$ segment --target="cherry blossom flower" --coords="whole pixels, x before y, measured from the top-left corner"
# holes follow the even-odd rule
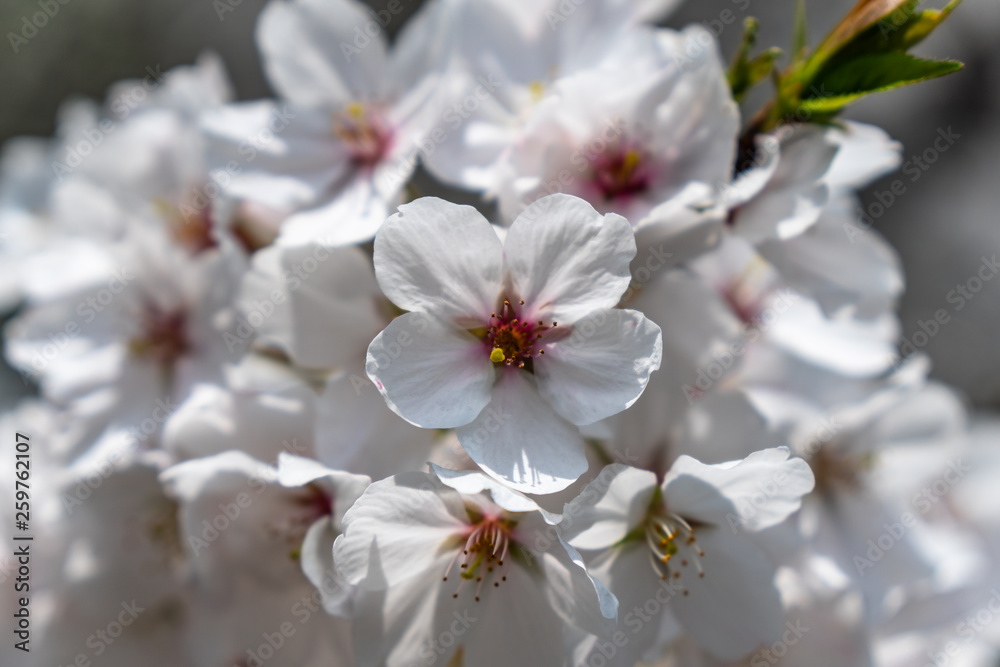
[[[367,588],[369,605],[361,602],[355,620],[355,643],[360,665],[408,665],[432,655],[444,665],[458,652],[465,663],[486,666],[516,664],[561,664],[568,649],[565,642],[582,631],[605,634],[614,624],[616,605],[614,597],[588,575],[577,552],[560,540],[544,541],[545,530],[560,519],[522,495],[475,471],[453,471],[435,467],[434,474],[407,473],[373,483],[344,517],[345,531],[334,544],[334,560],[349,582]],[[515,627],[519,641],[507,640]],[[449,640],[438,640],[451,630]],[[370,628],[382,628],[376,636]]]
[[[556,82],[499,162],[496,189],[503,218],[510,220],[540,195],[562,191],[585,199],[601,212],[615,212],[627,217],[636,228],[653,224],[660,215],[657,207],[683,191],[692,181],[715,187],[730,180],[739,118],[710,36],[700,29],[693,28],[681,33],[663,30],[650,39],[649,55],[627,68],[592,69]],[[605,91],[598,99],[592,95],[595,89]]]
[[[268,5],[259,18],[257,37],[267,73],[282,100],[253,102],[226,107],[205,116],[204,125],[213,143],[213,161],[222,167],[234,159],[237,165],[249,162],[226,182],[227,194],[292,214],[282,223],[280,243],[299,244],[323,235],[330,242],[349,244],[370,239],[395,204],[415,167],[419,141],[435,122],[428,104],[434,79],[408,71],[410,54],[407,50],[389,50],[381,31],[373,37],[364,32],[372,20],[362,3],[356,1],[276,0]],[[358,33],[367,40],[359,44]]]
[[[782,522],[799,508],[801,497],[813,488],[813,475],[804,460],[789,457],[787,447],[758,451],[743,460],[708,466],[686,456],[679,457],[659,484],[656,474],[618,464],[608,468],[565,508],[561,530],[568,542],[588,555],[588,565],[619,599],[619,622],[631,629],[628,643],[620,649],[613,664],[630,665],[661,640],[660,630],[681,627],[705,650],[720,658],[735,659],[780,635],[783,618],[781,603],[773,582],[775,570],[756,534]],[[642,616],[647,599],[655,599],[660,616]]]
[[[638,397],[660,362],[661,340],[659,328],[637,312],[613,308],[629,284],[628,264],[636,250],[629,222],[614,214],[602,216],[586,203],[564,194],[544,198],[512,224],[503,243],[476,210],[427,197],[405,206],[384,224],[375,244],[375,275],[387,298],[409,312],[393,320],[369,345],[367,371],[393,410],[409,422],[425,428],[455,428],[466,452],[488,473],[520,490],[549,493],[565,488],[587,469],[578,426],[592,423],[628,408]]]
[[[290,610],[308,609],[301,601],[315,599],[326,613],[285,640],[282,656],[304,665],[350,665],[349,654],[343,649],[348,625],[342,620],[352,614],[352,590],[332,563],[332,544],[340,529],[342,517],[369,484],[368,477],[327,469],[312,460],[282,453],[276,468],[236,450],[176,464],[160,474],[166,492],[177,504],[183,552],[191,564],[193,583],[208,612],[196,621],[200,632],[227,637],[212,643],[221,656],[202,656],[203,665],[244,661],[260,642],[260,638],[288,621]],[[218,614],[211,611],[231,604],[247,610],[242,614]]]

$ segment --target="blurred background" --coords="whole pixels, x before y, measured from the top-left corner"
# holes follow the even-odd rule
[[[984,260],[1000,254],[1000,123],[992,125],[1000,109],[1000,1],[966,0],[950,19],[915,51],[919,54],[965,61],[964,72],[870,98],[850,108],[847,117],[880,125],[905,145],[905,160],[918,159],[863,192],[863,207],[872,213],[868,219],[899,251],[909,286],[901,305],[902,334],[908,339],[937,309],[945,308],[952,317],[924,348],[934,362],[934,376],[962,390],[974,407],[989,410],[1000,410],[1000,279],[989,281],[957,311],[947,294],[976,276]],[[192,62],[204,50],[216,51],[226,63],[239,100],[270,96],[253,40],[255,21],[266,0],[170,0],[166,2],[137,2],[133,0],[5,0],[0,6],[0,95],[0,142],[20,134],[49,135],[54,131],[59,105],[73,97],[103,98],[109,85],[120,79],[145,76],[147,67],[162,70]],[[795,0],[688,0],[666,22],[673,27],[702,22],[719,36],[724,56],[729,59],[739,41],[744,17],[755,16],[762,22],[757,46],[788,46]],[[807,0],[811,42],[815,43],[854,4],[854,0]],[[30,391],[16,374],[3,366],[0,370],[0,410]],[[11,34],[21,36],[25,20],[39,10],[39,1],[59,11],[25,42],[12,42]],[[940,132],[955,138],[944,152],[933,147]],[[905,191],[886,207],[893,181],[901,180]],[[406,16],[420,6],[420,0],[403,1]],[[390,0],[368,0],[375,9],[382,9]],[[924,6],[942,6],[945,0],[929,0]]]

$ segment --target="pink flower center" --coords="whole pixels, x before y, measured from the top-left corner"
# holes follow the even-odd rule
[[[186,313],[181,310],[165,312],[149,304],[142,315],[141,334],[129,341],[129,351],[136,357],[151,360],[165,366],[171,366],[190,349],[186,333]]]
[[[348,148],[356,165],[369,168],[379,162],[387,155],[392,144],[392,131],[379,112],[360,103],[355,102],[347,105],[343,110],[334,114],[333,129],[334,136],[344,143]]]
[[[600,195],[607,201],[616,200],[644,192],[649,188],[652,176],[648,158],[640,149],[621,147],[605,151],[591,161],[592,175],[592,183]]]
[[[164,221],[168,232],[173,240],[190,254],[195,255],[218,246],[213,234],[212,210],[212,201],[206,193],[210,181],[201,186],[189,189],[178,199],[157,198],[153,203],[156,210]]]
[[[547,325],[541,320],[534,322],[520,319],[516,309],[505,299],[499,315],[494,311],[491,316],[485,339],[490,351],[490,359],[496,364],[524,368],[526,363],[545,352],[538,344],[545,332],[556,326],[557,322]],[[523,306],[524,302],[520,300],[519,305]]]

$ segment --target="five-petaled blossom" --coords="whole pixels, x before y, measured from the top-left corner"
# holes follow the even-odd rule
[[[637,249],[629,221],[615,214],[600,215],[586,201],[558,193],[539,200],[514,221],[503,239],[475,209],[427,197],[404,206],[383,225],[373,247],[376,276],[385,295],[407,313],[393,320],[369,345],[366,370],[396,414],[423,428],[454,428],[466,452],[489,474],[519,490],[536,493],[552,493],[567,487],[588,469],[579,428],[628,409],[642,393],[652,372],[660,366],[662,344],[660,328],[637,311],[614,308],[630,283],[629,264]]]
[[[454,654],[462,655],[462,664],[480,667],[561,664],[570,647],[588,633],[606,636],[613,627],[618,610],[614,597],[587,573],[579,553],[560,539],[546,538],[560,517],[543,510],[534,501],[476,471],[453,471],[434,466],[434,473],[408,472],[373,483],[344,517],[345,532],[334,542],[334,560],[348,581],[365,591],[355,609],[355,648],[359,665],[405,666],[426,663],[431,655],[443,665],[452,664]]]
[[[788,448],[761,449],[742,460],[707,466],[686,455],[678,458],[659,484],[655,473],[618,464],[608,467],[574,500],[566,506],[560,528],[567,542],[585,553],[592,574],[605,583],[620,602],[620,623],[629,628],[650,597],[665,606],[655,622],[646,622],[632,632],[632,639],[608,665],[633,665],[646,652],[666,640],[674,640],[682,627],[700,647],[722,660],[736,660],[760,644],[773,642],[780,633],[784,618],[778,590],[773,583],[776,567],[769,559],[760,531],[775,526],[799,509],[802,497],[812,489],[815,481],[807,463],[799,458],[789,458]]]

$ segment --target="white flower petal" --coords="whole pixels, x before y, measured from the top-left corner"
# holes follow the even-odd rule
[[[893,139],[882,129],[872,125],[848,121],[844,121],[844,129],[834,128],[827,129],[827,138],[839,147],[837,153],[823,179],[836,190],[860,189],[879,177],[896,170],[902,162],[902,145]]]
[[[698,531],[698,545],[706,555],[699,558],[705,573],[704,579],[695,575],[692,564],[686,568],[681,579],[689,594],[674,595],[670,603],[681,625],[704,650],[725,661],[738,659],[762,644],[769,644],[780,636],[784,616],[778,591],[773,582],[775,570],[758,547],[750,541],[732,533],[727,527]]]
[[[633,278],[640,285],[647,283],[656,273],[687,261],[712,247],[721,238],[727,210],[713,201],[711,188],[705,183],[694,182],[687,185],[680,193],[652,209],[635,227],[637,254],[631,265]]]
[[[768,333],[768,337],[772,342],[808,362],[850,377],[870,377],[887,371],[897,360],[896,345],[900,324],[894,313],[886,312],[870,320],[861,320],[848,311],[833,318],[826,317],[816,302],[803,298],[793,301],[786,311],[776,318]]]
[[[613,659],[606,662],[610,667],[633,667],[648,651],[677,638],[681,631],[671,609],[671,599],[679,593],[676,586],[659,578],[654,572],[650,563],[648,550],[643,543],[632,543],[623,546],[601,562],[591,565],[591,573],[605,584],[617,598],[620,611],[619,632],[625,632],[628,641],[622,646],[618,646]],[[585,664],[599,664],[593,657]],[[591,651],[591,656],[600,651],[598,647]]]
[[[284,98],[305,106],[338,106],[349,102],[381,97],[387,72],[385,37],[380,33],[371,38],[365,31],[368,24],[374,22],[366,12],[367,6],[353,0],[298,0],[294,2],[273,2],[268,4],[260,15],[257,31],[257,39],[270,81]],[[361,35],[369,40],[359,46],[355,28],[361,28]]]
[[[647,384],[651,373],[659,368],[662,355],[662,339],[659,327],[637,311],[615,309],[596,311],[575,322],[570,337],[545,347],[545,354],[533,359],[539,394],[563,417],[576,425],[588,425],[627,409],[639,398]]]
[[[172,412],[165,422],[162,437],[162,447],[177,459],[193,459],[232,450],[240,450],[262,461],[273,462],[281,448],[290,444],[303,452],[311,451],[313,412],[311,390],[292,375],[280,385],[278,375],[276,381],[262,391],[228,388],[206,383],[195,385],[187,398]]]
[[[439,557],[441,548],[447,540],[459,534],[466,525],[467,516],[460,494],[441,485],[432,475],[412,471],[373,483],[344,516],[344,534],[337,539],[334,548],[334,557],[338,567],[352,585],[360,583],[369,576],[370,554],[374,551],[378,553],[382,570],[382,581],[367,581],[365,585],[373,587],[384,585],[390,587],[413,576],[419,576],[431,569]]]
[[[757,247],[761,256],[768,260],[794,288],[815,299],[830,316],[848,305],[856,307],[859,318],[867,318],[893,309],[904,287],[900,261],[894,248],[876,232],[861,227],[857,213],[852,210],[856,204],[853,198],[844,198],[828,203],[816,224],[795,238],[783,240],[774,239],[765,241]]]
[[[734,224],[735,231],[755,243],[771,238],[788,239],[800,234],[817,220],[829,196],[828,187],[820,180],[829,168],[837,149],[821,129],[805,126],[790,131],[782,139],[778,164],[768,184],[762,192],[738,209]]]
[[[617,464],[607,466],[564,510],[560,530],[568,542],[577,549],[603,549],[608,548],[620,541],[645,518],[657,485],[656,475],[651,472]]]
[[[375,300],[379,293],[370,265],[362,252],[355,248],[332,248],[312,244],[294,248],[271,246],[256,253],[253,258],[253,270],[244,277],[239,302],[245,318],[257,329],[257,342],[273,345],[285,352],[297,364],[308,368],[327,369],[357,361],[384,321],[376,310]],[[256,317],[263,321],[258,326]]]
[[[368,374],[393,410],[407,421],[425,428],[451,428],[470,423],[490,401],[490,393],[494,380],[494,369],[482,341],[421,312],[413,312],[397,317],[373,340],[368,349],[366,368]]]
[[[329,378],[325,388],[316,405],[316,426],[315,445],[317,458],[330,467],[366,474],[376,480],[409,470],[421,469],[430,456],[435,438],[434,431],[420,428],[406,421],[393,412],[361,368],[353,372],[345,371]]]
[[[399,207],[399,212],[385,221],[376,238],[374,248],[374,263],[378,282],[386,296],[394,303],[405,310],[430,312],[452,319],[477,318],[484,326],[496,307],[500,292],[503,256],[503,247],[487,220],[472,207],[453,204],[437,198],[425,197]]]
[[[648,150],[661,156],[669,167],[671,178],[679,189],[686,181],[699,181],[715,185],[728,182],[731,178],[739,128],[739,110],[732,97],[715,37],[702,25],[694,25],[680,32],[660,31],[657,35],[669,52],[673,62],[681,65],[673,67],[676,73],[664,76],[659,86],[663,92],[650,96],[645,104],[655,105],[653,133]]]
[[[291,214],[284,220],[277,244],[284,246],[296,246],[315,243],[331,246],[340,246],[361,243],[372,239],[388,215],[391,206],[396,201],[390,201],[377,190],[374,177],[368,170],[355,170],[333,196],[316,207]]]
[[[738,165],[740,172],[736,175],[731,183],[725,186],[720,194],[722,202],[727,208],[735,208],[744,204],[749,201],[763,190],[771,180],[780,160],[780,140],[773,134],[763,134],[755,137],[755,153],[752,159]]]
[[[779,447],[757,451],[741,461],[712,465],[705,465],[688,456],[681,456],[674,463],[663,482],[664,496],[668,509],[681,516],[717,526],[719,530],[735,532],[740,529],[754,532],[775,526],[800,508],[802,496],[811,491],[815,481],[809,465],[800,458],[789,458],[789,448]]]
[[[234,489],[245,488],[247,478],[256,479],[265,484],[277,483],[277,470],[255,459],[242,452],[234,450],[215,455],[178,464],[167,469],[160,476],[161,481],[173,497],[185,502],[195,502],[209,488],[217,486],[216,493],[224,492],[226,483]]]
[[[387,589],[375,591],[367,590],[360,594],[354,606],[353,638],[357,667],[411,667],[426,660],[427,638],[436,636],[456,618],[447,603],[451,601],[450,590],[440,585],[441,581],[439,577],[410,576]],[[447,664],[457,647],[453,642],[451,647],[438,646],[439,650],[432,653],[440,664]],[[444,572],[453,556],[449,551],[441,554],[429,569],[434,572]],[[376,576],[383,571],[379,551],[373,551],[370,568]]]
[[[472,610],[479,618],[465,647],[463,664],[485,667],[506,667],[510,665],[562,665],[566,653],[562,641],[564,623],[551,607],[545,594],[550,582],[536,578],[526,571],[520,569],[511,573],[502,587],[485,595],[480,607]]]
[[[542,510],[533,500],[507,487],[495,480],[476,470],[452,470],[431,463],[431,468],[444,485],[454,489],[465,495],[473,495],[488,491],[491,498],[497,505],[510,512],[527,512],[540,511],[546,516],[553,518],[553,523],[558,522],[558,517]]]
[[[200,121],[208,139],[209,162],[223,166],[233,161],[242,166],[238,174],[225,173],[229,179],[225,187],[227,193],[281,209],[311,204],[332,186],[344,178],[350,168],[350,156],[346,146],[331,134],[332,121],[329,114],[267,101],[230,105],[206,112]]]
[[[352,595],[354,588],[347,583],[333,561],[333,544],[337,535],[328,517],[322,517],[314,522],[307,531],[300,549],[302,571],[322,597],[323,609],[329,614],[343,618],[352,618]]]
[[[371,482],[369,477],[348,472],[330,469],[314,459],[293,455],[286,452],[280,452],[278,460],[278,483],[287,488],[295,488],[315,483],[323,487],[329,492],[334,504],[332,519],[338,526],[343,516],[369,486]]]
[[[564,194],[554,194],[540,199],[527,208],[511,225],[504,244],[506,267],[510,273],[516,296],[526,302],[526,318],[533,320],[541,314],[548,319],[570,323],[597,309],[614,307],[630,283],[629,264],[637,250],[631,227],[626,219],[616,214],[601,215],[584,200]]]
[[[586,471],[587,465],[583,441],[576,427],[559,417],[539,395],[527,373],[518,369],[504,368],[493,390],[491,401],[475,420],[457,430],[459,440],[471,458],[489,474],[520,491],[539,494],[554,493],[567,487]]]

